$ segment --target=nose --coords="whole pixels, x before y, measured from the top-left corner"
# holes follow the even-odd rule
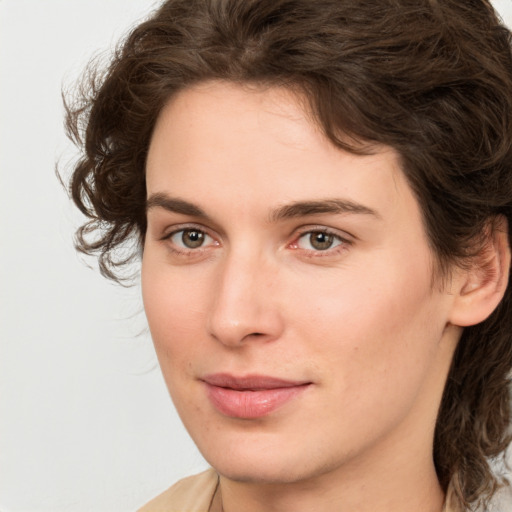
[[[277,271],[275,267],[256,255],[246,256],[232,254],[226,258],[217,276],[216,291],[209,316],[208,328],[211,336],[223,344],[230,347],[239,347],[246,344],[251,340],[258,340],[262,342],[274,341],[280,337],[284,326],[281,312],[276,299],[277,286],[276,279]]]

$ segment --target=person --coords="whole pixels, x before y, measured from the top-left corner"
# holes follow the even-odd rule
[[[89,220],[77,231],[77,248],[98,256],[100,271],[111,279],[122,280],[125,264],[140,256],[143,302],[158,358],[171,397],[188,431],[212,469],[179,482],[141,510],[148,511],[391,511],[452,512],[486,506],[505,480],[492,466],[504,453],[510,439],[510,379],[512,363],[512,306],[509,279],[512,214],[512,72],[511,35],[486,0],[168,0],[125,38],[106,71],[90,67],[76,97],[67,99],[67,129],[84,153],[74,167],[70,183],[72,198]]]

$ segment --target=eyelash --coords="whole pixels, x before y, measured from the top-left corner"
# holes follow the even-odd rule
[[[336,255],[346,250],[353,242],[347,238],[332,230],[322,226],[309,226],[303,228],[295,237],[292,242],[286,245],[293,250],[301,250],[306,257],[323,257]],[[191,225],[186,225],[174,230],[160,238],[161,241],[171,241],[168,245],[171,252],[179,256],[191,256],[195,255],[199,256],[211,246],[218,246],[221,244],[202,227]],[[213,240],[213,244],[201,245],[196,248],[182,248],[171,242],[175,235],[182,233],[182,237],[186,231],[195,231]],[[324,250],[318,249],[301,249],[298,242],[303,238],[309,235],[310,237],[315,234],[326,235],[333,238],[335,243],[338,243],[333,247],[329,247]]]
[[[295,250],[302,250],[304,255],[308,257],[325,257],[337,255],[346,250],[353,242],[347,237],[342,236],[338,232],[322,226],[309,226],[304,228],[299,233],[288,246]],[[323,250],[317,249],[318,250],[310,249],[301,249],[298,245],[301,239],[307,236],[310,237],[315,234],[326,235],[333,238],[335,242],[339,242],[333,247],[329,247]]]
[[[182,248],[178,246],[174,243],[172,243],[172,239],[175,235],[189,231],[192,232],[194,231],[199,233],[210,238],[214,241],[214,245],[219,245],[219,244],[212,235],[211,235],[202,227],[191,225],[185,225],[187,226],[182,226],[174,230],[160,238],[161,241],[171,241],[168,245],[169,250],[173,253],[180,256],[186,256],[199,255],[205,251],[207,246],[199,246],[196,248]]]

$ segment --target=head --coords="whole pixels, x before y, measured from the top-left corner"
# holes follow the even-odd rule
[[[296,181],[294,192],[275,186],[275,198],[240,168],[237,184],[247,181],[253,194],[262,193],[259,202],[273,209],[301,198],[326,176],[326,180],[313,199],[323,199],[336,180],[328,163],[336,154],[352,172],[340,172],[340,188],[353,193],[351,199],[386,211],[399,204],[398,220],[409,215],[414,237],[402,237],[403,249],[388,260],[408,305],[422,303],[415,311],[377,310],[387,287],[383,270],[371,288],[360,286],[361,280],[343,283],[361,302],[375,304],[374,329],[382,322],[390,340],[385,352],[399,366],[401,354],[393,353],[392,336],[402,336],[402,349],[416,332],[445,332],[445,324],[429,326],[431,316],[441,319],[454,286],[464,282],[467,297],[494,281],[496,254],[501,254],[502,274],[499,297],[479,314],[450,316],[450,345],[446,350],[448,365],[440,400],[432,414],[433,455],[439,481],[444,488],[453,480],[461,502],[474,503],[491,495],[499,483],[489,467],[489,460],[502,454],[509,441],[510,417],[509,378],[512,362],[512,319],[507,250],[492,250],[508,242],[512,221],[512,61],[509,32],[500,24],[490,5],[484,1],[389,0],[378,2],[283,0],[276,1],[178,0],[165,3],[150,19],[136,28],[123,43],[105,74],[93,73],[88,95],[68,108],[68,129],[86,151],[74,170],[71,185],[74,201],[91,220],[78,231],[78,248],[98,255],[102,272],[113,279],[128,259],[122,245],[135,241],[147,262],[147,283],[165,280],[162,274],[150,280],[154,252],[150,245],[151,215],[147,197],[163,191],[193,200],[194,172],[205,165],[191,165],[178,150],[197,139],[185,138],[186,114],[211,124],[237,110],[231,121],[247,122],[236,131],[225,129],[228,142],[250,125],[255,110],[265,127],[265,111],[276,123],[287,119],[302,129],[322,161],[314,180],[298,166],[282,170],[286,184]],[[264,280],[277,271],[267,259],[260,280],[249,284],[255,291],[266,282],[265,292],[276,297],[275,311],[286,310],[284,288],[292,296],[291,278]],[[358,318],[345,304],[343,293],[329,288],[325,286],[311,295],[324,296],[311,320],[322,317],[339,296],[339,312],[327,311],[346,323]],[[211,216],[240,215],[240,221],[257,216],[249,199],[230,212],[204,198],[199,206]],[[340,364],[350,356],[361,363],[382,359],[376,352],[356,354],[356,342],[339,355]],[[229,201],[243,193],[233,185],[235,174],[200,178],[220,181]],[[156,179],[166,160],[188,163],[177,167],[169,187]],[[287,126],[259,142],[267,149],[275,139],[284,147],[297,145],[295,139],[286,143]],[[209,331],[221,332],[221,305],[210,302]],[[280,324],[271,314],[266,328],[253,328],[250,334],[280,332]],[[157,314],[152,321],[151,289],[148,285],[145,300],[153,335],[158,329]],[[411,359],[429,360],[429,345],[424,343],[425,353],[413,353],[402,361],[404,374]],[[299,286],[307,283],[308,270],[300,269],[293,274]],[[209,146],[199,124],[193,133],[202,135],[215,163],[216,146]],[[412,319],[404,329],[386,321]],[[228,231],[227,220],[217,221],[218,232]],[[211,239],[222,244],[210,219]],[[429,378],[428,364],[416,389]],[[382,166],[386,168],[388,182],[380,183]],[[414,275],[419,278],[414,287],[406,285]],[[185,283],[175,273],[169,282]],[[376,374],[391,367],[370,368]],[[358,325],[349,330],[357,340]],[[408,260],[420,265],[406,269]],[[368,411],[376,406],[368,399]]]

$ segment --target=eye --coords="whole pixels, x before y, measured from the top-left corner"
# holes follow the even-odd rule
[[[310,231],[301,235],[295,244],[296,248],[311,251],[326,251],[334,248],[346,242],[341,237],[325,231],[316,230],[318,231]]]
[[[213,238],[207,234],[205,232],[195,228],[186,228],[188,229],[183,229],[173,232],[168,238],[175,246],[181,249],[186,249],[191,250],[200,248],[206,245],[210,245],[214,242]]]

